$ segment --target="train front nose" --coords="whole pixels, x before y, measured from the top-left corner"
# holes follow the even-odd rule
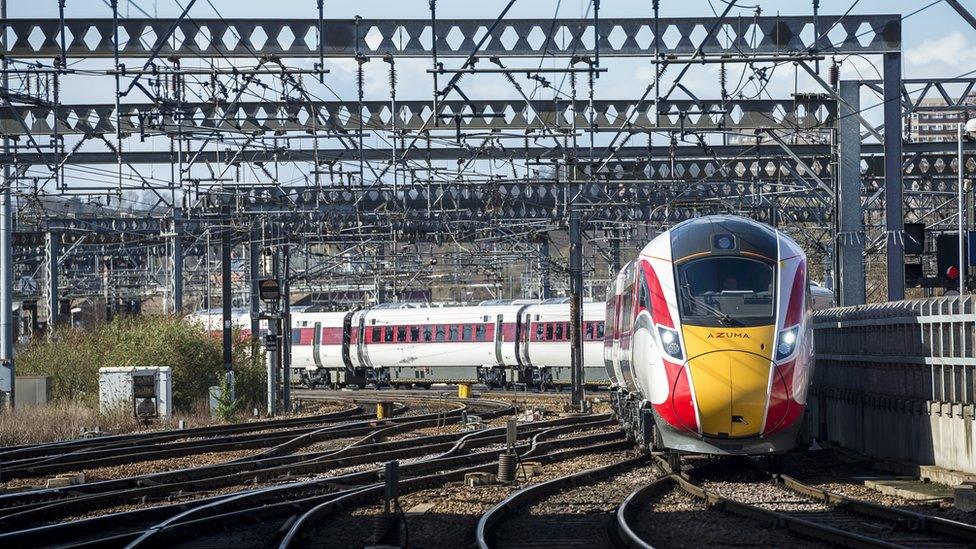
[[[757,435],[761,432],[768,395],[770,370],[774,366],[767,357],[746,351],[732,350],[717,350],[697,356],[688,361],[688,370],[693,381],[702,435],[717,437],[744,437]]]

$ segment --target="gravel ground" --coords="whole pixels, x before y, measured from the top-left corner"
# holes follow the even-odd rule
[[[784,462],[784,472],[809,485],[852,498],[876,503],[887,506],[976,525],[976,515],[955,509],[951,500],[945,500],[926,502],[885,495],[871,488],[866,487],[860,478],[883,477],[888,473],[876,469],[870,460],[852,460],[850,456],[829,450],[823,450],[794,455],[790,455],[788,460]]]
[[[635,532],[658,549],[677,548],[722,547],[802,547],[818,548],[831,546],[796,536],[784,529],[772,529],[761,526],[757,523],[749,524],[743,518],[722,512],[708,510],[702,502],[676,488],[646,506],[632,524]]]
[[[399,503],[407,515],[407,529],[410,547],[474,547],[474,529],[481,515],[512,492],[528,484],[533,484],[585,469],[606,465],[631,456],[623,451],[608,454],[583,456],[556,463],[544,465],[540,475],[529,478],[527,484],[520,476],[514,486],[496,485],[468,487],[459,482],[452,482],[440,487],[400,495]],[[373,517],[383,510],[378,503],[373,506],[355,509],[350,513],[344,513],[322,519],[318,527],[309,532],[309,540],[329,540],[328,546],[361,547],[370,542],[369,536],[372,526]],[[426,504],[433,505],[427,509]]]
[[[572,547],[605,548],[614,547],[610,529],[615,523],[614,513],[622,501],[636,488],[647,483],[658,474],[654,466],[644,465],[621,473],[597,483],[584,485],[555,494],[514,514],[501,526],[495,541],[495,547],[519,547],[529,540],[535,545],[545,544],[551,547]]]
[[[257,450],[238,450],[234,451],[216,452],[171,458],[87,469],[62,474],[74,475],[84,471],[86,483],[104,480],[115,479],[200,466],[222,463],[246,457],[252,454]],[[39,478],[12,479],[1,486],[10,489],[15,488],[32,487],[43,488],[47,477]]]

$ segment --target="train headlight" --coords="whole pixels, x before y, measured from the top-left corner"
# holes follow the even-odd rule
[[[798,339],[799,325],[780,331],[777,347],[777,360],[782,360],[790,356],[794,353]]]
[[[678,333],[674,330],[662,326],[658,326],[658,329],[662,344],[662,348],[668,356],[676,360],[683,361],[683,354]]]

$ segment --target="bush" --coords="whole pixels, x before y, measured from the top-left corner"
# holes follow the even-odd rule
[[[96,407],[98,398],[98,368],[114,366],[168,366],[172,368],[173,382],[173,404],[175,410],[187,411],[198,401],[208,399],[208,387],[220,384],[223,374],[221,342],[199,328],[173,316],[139,316],[119,319],[86,329],[61,327],[48,339],[38,339],[21,349],[16,356],[17,372],[24,375],[45,375],[53,377],[53,399],[64,402],[81,401]],[[238,384],[236,394],[242,406],[261,405],[265,400],[265,360],[262,348],[235,337],[236,343],[232,359]]]

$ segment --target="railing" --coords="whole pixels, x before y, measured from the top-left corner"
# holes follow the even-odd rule
[[[815,313],[814,321],[817,364],[813,385],[833,391],[848,391],[880,397],[959,404],[972,404],[976,398],[976,344],[974,340],[976,299],[972,296],[955,296],[829,309]]]

